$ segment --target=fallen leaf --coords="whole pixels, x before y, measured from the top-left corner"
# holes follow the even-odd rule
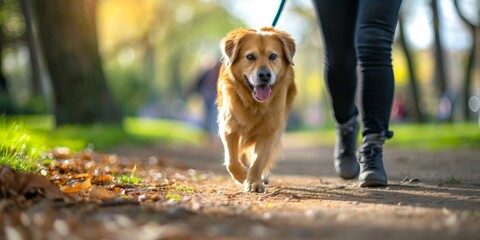
[[[119,196],[119,195],[111,191],[110,191],[104,187],[96,185],[93,185],[90,189],[89,195],[91,199],[92,198],[102,200],[110,200],[115,198]]]
[[[67,185],[61,188],[61,190],[63,193],[72,194],[76,194],[80,192],[80,189],[81,183],[75,183],[75,184],[71,186]]]
[[[96,176],[94,180],[99,183],[102,184],[108,184],[112,182],[113,180],[113,176],[109,174],[102,174],[98,176]]]
[[[37,174],[31,173],[19,173],[14,170],[9,166],[5,165],[0,168],[0,198],[15,198],[19,196],[24,196],[28,200],[33,198],[40,197],[48,199],[53,201],[60,200],[68,201],[73,199],[71,197],[62,193],[58,188],[58,187],[49,181],[43,176]]]
[[[92,186],[91,181],[92,179],[90,178],[86,178],[88,179],[84,182],[83,182],[81,187],[83,192],[88,192]]]
[[[72,177],[75,179],[87,178],[91,178],[91,175],[87,173],[80,173],[82,174],[77,174],[74,176]]]
[[[86,193],[89,191],[92,186],[91,182],[91,178],[89,177],[83,182],[78,182],[72,185],[73,186],[68,186],[68,185],[61,188],[64,194],[65,193],[71,194]]]

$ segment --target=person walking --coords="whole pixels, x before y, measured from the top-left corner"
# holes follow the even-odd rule
[[[337,137],[334,152],[334,166],[337,173],[342,179],[354,179],[358,177],[360,187],[379,187],[388,185],[387,175],[383,165],[383,145],[385,141],[393,137],[393,132],[389,130],[390,115],[394,92],[394,77],[391,56],[392,46],[401,0],[313,0],[323,35],[325,50],[325,75],[326,83],[334,118],[337,124]],[[356,144],[359,128],[357,117],[360,112],[355,104],[355,96],[357,85],[357,65],[359,69],[359,76],[362,87],[361,91],[362,131],[362,143],[358,150]]]
[[[193,92],[197,92],[202,98],[204,102],[204,106],[205,112],[203,126],[204,130],[208,133],[209,143],[210,145],[214,145],[218,140],[217,111],[217,107],[215,102],[217,95],[217,82],[221,65],[221,62],[217,62],[212,66],[210,67],[201,74],[200,74],[195,82],[195,87]]]

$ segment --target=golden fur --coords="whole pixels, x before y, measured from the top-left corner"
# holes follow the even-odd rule
[[[269,27],[256,31],[252,29],[238,29],[228,33],[221,43],[221,48],[223,55],[223,64],[221,68],[217,87],[218,95],[217,95],[219,134],[223,143],[225,152],[225,165],[232,178],[243,184],[245,192],[264,192],[264,184],[262,178],[266,178],[273,163],[279,157],[280,149],[280,139],[286,125],[289,111],[296,93],[296,88],[294,83],[293,58],[295,51],[294,41],[288,33]],[[251,158],[246,157],[251,153]]]

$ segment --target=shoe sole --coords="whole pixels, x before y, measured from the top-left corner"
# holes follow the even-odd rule
[[[338,176],[344,180],[353,180],[357,178],[358,176],[358,174],[354,175],[347,175],[345,174],[343,175],[339,173],[338,172]]]
[[[368,187],[373,187],[371,188],[378,187],[383,187],[388,186],[388,183],[381,181],[374,181],[370,180],[368,181],[364,181],[360,182],[359,186],[363,188]]]

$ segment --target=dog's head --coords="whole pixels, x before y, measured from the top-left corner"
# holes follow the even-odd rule
[[[289,34],[270,27],[266,27],[259,30],[247,29],[238,29],[231,32],[222,40],[221,47],[225,67],[230,69],[235,79],[242,81],[244,86],[250,89],[255,100],[259,102],[263,102],[267,100],[271,94],[272,90],[278,79],[278,76],[282,76],[286,69],[293,65],[293,57],[295,53],[295,45],[293,40]]]

